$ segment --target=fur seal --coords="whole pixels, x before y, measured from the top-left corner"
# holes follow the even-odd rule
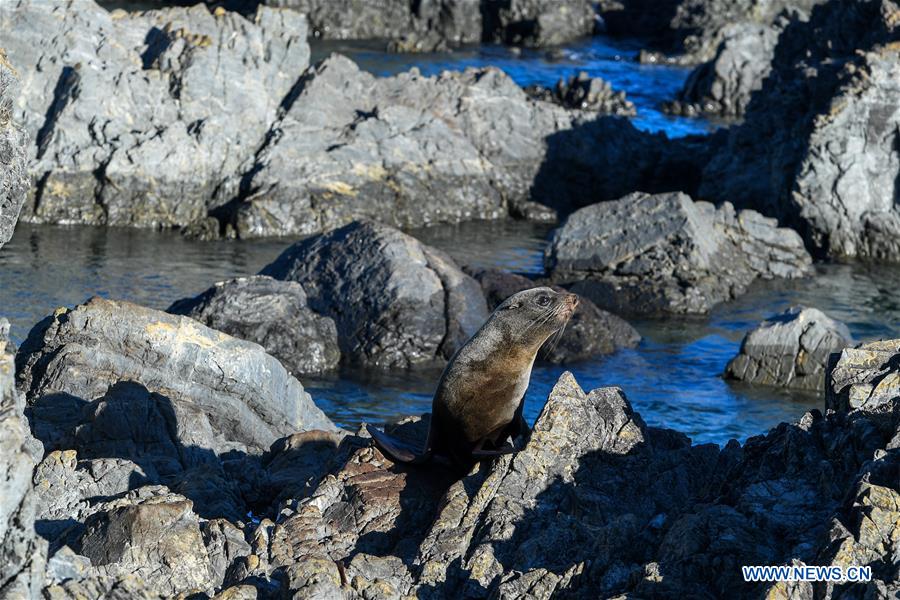
[[[499,305],[480,329],[457,351],[443,371],[433,398],[430,429],[424,448],[420,450],[375,428],[368,428],[374,443],[386,456],[395,462],[417,464],[436,458],[449,461],[452,466],[460,470],[467,470],[479,460],[517,451],[512,441],[531,432],[522,415],[525,392],[528,386],[534,361],[540,348],[554,333],[561,332],[577,306],[578,298],[575,294],[555,291],[548,287],[538,287],[514,294]]]

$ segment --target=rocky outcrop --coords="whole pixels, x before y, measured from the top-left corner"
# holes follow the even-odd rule
[[[698,195],[711,200],[729,200],[738,206],[753,208],[801,231],[810,250],[818,256],[854,257],[872,260],[900,260],[900,211],[896,202],[896,175],[900,162],[895,137],[900,117],[897,85],[900,56],[895,46],[899,35],[896,4],[888,0],[869,0],[853,3],[833,1],[813,9],[808,22],[794,21],[778,39],[771,75],[747,107],[744,124],[730,130],[725,143],[705,168]]]
[[[895,486],[900,467],[896,450],[900,421],[896,399],[889,410],[805,414],[797,424],[785,424],[741,444],[693,446],[686,437],[674,431],[647,427],[618,388],[602,388],[585,394],[570,374],[563,375],[552,392],[523,451],[480,465],[459,482],[440,468],[396,470],[363,438],[348,438],[344,461],[304,500],[286,503],[273,523],[264,523],[267,552],[254,571],[261,580],[281,572],[283,593],[296,597],[449,597],[549,598],[559,595],[669,597],[681,595],[757,598],[761,587],[743,581],[740,567],[745,564],[853,564],[872,567],[872,582],[840,584],[842,591],[855,597],[888,595],[900,587],[895,561],[899,493]],[[394,432],[410,439],[423,436],[428,421],[410,420]]]
[[[139,430],[176,446],[175,452],[181,456],[191,448],[200,453],[220,454],[235,450],[257,454],[267,449],[277,438],[299,430],[335,427],[313,403],[301,384],[258,345],[230,337],[185,317],[176,316],[126,303],[95,298],[71,310],[61,309],[34,327],[17,355],[17,377],[28,403],[32,428],[48,450],[72,448],[75,439],[103,437],[114,446],[115,456],[131,456],[128,445]],[[131,410],[140,410],[148,421],[134,422],[127,418]],[[91,429],[79,427],[86,410],[90,412]]]
[[[340,359],[336,329],[333,319],[315,313],[308,307],[307,298],[302,286],[295,282],[280,281],[263,276],[232,279],[219,283],[196,297],[179,300],[167,309],[169,313],[189,316],[209,327],[239,338],[258,343],[270,354],[279,360],[289,372],[296,374],[316,373],[336,367]]]
[[[391,0],[375,3],[363,0],[266,0],[266,4],[291,8],[307,14],[314,35],[326,39],[390,39],[389,48],[399,51],[434,51],[465,43],[490,42],[532,46],[558,45],[592,33],[594,29],[594,13],[591,0],[512,0],[508,2],[480,2],[476,0],[440,0],[436,2],[418,2],[410,0]]]
[[[150,227],[183,225],[202,219],[230,200],[238,191],[226,188],[226,176],[233,175],[243,161],[253,156],[280,106],[309,62],[305,20],[298,13],[260,8],[252,20],[220,10],[212,14],[204,5],[131,14],[104,11],[91,0],[79,0],[72,6],[29,0],[15,0],[0,13],[0,29],[13,33],[3,40],[11,61],[24,73],[21,96],[13,111],[35,143],[29,147],[30,172],[37,183],[22,216],[29,221],[121,225]],[[242,115],[241,126],[235,128],[234,115]]]
[[[36,535],[34,526],[37,499],[31,484],[31,475],[35,462],[30,434],[23,413],[23,403],[15,390],[13,356],[7,352],[6,330],[8,326],[4,319],[0,319],[0,598],[29,598],[36,597],[41,587],[47,552],[46,543]]]
[[[877,411],[891,410],[893,404],[900,395],[900,340],[887,340],[864,344],[854,348],[845,348],[835,358],[830,368],[829,379],[826,386],[826,407],[838,411],[858,410]]]
[[[755,0],[600,0],[600,13],[609,32],[615,35],[646,38],[655,49],[674,56],[674,60],[683,64],[695,64],[712,59],[722,39],[727,37],[730,27],[737,24],[741,26],[754,25],[771,26],[785,13],[807,13],[815,6],[827,0],[772,0],[763,2]]]
[[[579,304],[559,339],[551,338],[539,352],[538,357],[551,363],[562,364],[583,360],[600,355],[610,354],[624,348],[632,348],[637,346],[641,339],[640,334],[622,318],[600,309],[592,301],[581,297]],[[494,269],[478,269],[464,268],[465,272],[472,276],[481,286],[486,298],[489,310],[493,310],[508,297],[520,291],[534,287],[540,284],[522,276]]]
[[[19,94],[18,74],[8,61],[4,50],[0,47],[0,248],[10,239],[25,199],[29,184],[26,167],[25,135],[14,122],[14,102]]]
[[[355,363],[383,367],[409,366],[445,361],[482,326],[488,315],[483,295],[477,283],[459,269],[450,257],[393,228],[370,222],[355,222],[342,228],[304,240],[290,247],[260,273],[277,279],[299,282],[307,294],[309,306],[317,312],[335,319],[341,351],[345,359]]]
[[[754,384],[780,386],[818,391],[824,389],[826,372],[831,354],[853,344],[849,329],[842,323],[834,320],[815,308],[793,307],[784,312],[768,319],[744,337],[739,354],[728,363],[724,377]]]
[[[722,32],[722,40],[711,60],[700,65],[692,71],[678,95],[677,100],[666,105],[666,110],[671,113],[692,116],[703,113],[731,117],[742,117],[752,94],[762,88],[763,81],[771,69],[771,64],[780,29],[772,26],[749,23],[741,23],[728,26]]]
[[[537,99],[557,103],[568,108],[594,111],[601,114],[610,114],[624,116],[634,116],[636,112],[633,103],[627,100],[624,92],[614,90],[609,83],[598,77],[593,77],[582,71],[566,80],[561,78],[554,88],[550,88],[536,85],[525,88],[529,95]]]
[[[728,202],[718,208],[706,202],[695,202],[682,193],[652,195],[636,193],[616,201],[599,203],[573,213],[555,233],[545,253],[545,267],[553,280],[588,298],[600,307],[622,313],[706,313],[717,303],[737,297],[756,278],[797,278],[810,274],[811,260],[796,232],[776,227],[776,222],[749,210],[737,212]]]

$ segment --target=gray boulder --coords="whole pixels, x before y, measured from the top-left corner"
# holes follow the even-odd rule
[[[599,203],[574,212],[555,233],[545,253],[545,267],[553,280],[571,287],[571,291],[587,297],[602,308],[625,313],[706,313],[717,303],[737,297],[756,278],[798,278],[810,274],[811,260],[797,234],[790,230],[778,228],[775,221],[748,210],[736,212],[728,202],[718,208],[706,202],[695,202],[682,193],[652,195],[636,193],[616,201]]]
[[[47,543],[36,535],[34,523],[37,512],[37,496],[31,484],[31,477],[35,462],[27,423],[23,415],[23,402],[16,392],[14,385],[14,366],[12,354],[7,354],[5,332],[0,337],[0,598],[32,598],[37,596],[42,585],[47,554]]]
[[[171,597],[182,592],[205,592],[215,588],[214,573],[200,529],[199,517],[193,513],[190,501],[163,488],[143,488],[118,499],[106,503],[102,510],[87,519],[84,530],[75,542],[73,550],[89,558],[97,576],[119,578],[131,575],[145,581],[151,588]]]
[[[511,0],[507,2],[481,2],[485,34],[482,41],[531,46],[547,46],[560,45],[574,39],[592,34],[595,27],[595,15],[592,0]]]
[[[600,309],[586,298],[582,298],[560,338],[551,338],[538,354],[539,358],[555,364],[563,364],[587,359],[595,356],[614,353],[620,349],[637,347],[641,339],[639,333],[628,323],[616,315]],[[493,269],[476,269],[464,268],[465,272],[473,277],[481,286],[487,300],[488,309],[492,311],[507,298],[513,294],[540,284],[520,275]]]
[[[852,338],[846,325],[834,320],[815,308],[793,307],[783,313],[767,319],[743,338],[739,354],[728,363],[725,372],[725,378],[743,381],[753,384],[770,385],[820,391],[824,389],[826,369],[831,355],[853,344]]]
[[[900,74],[900,52],[893,46],[899,32],[891,1],[868,0],[854,3],[831,1],[813,10],[808,22],[792,22],[779,37],[771,74],[748,107],[743,125],[730,129],[724,144],[705,168],[698,194],[713,201],[729,200],[739,206],[753,208],[801,231],[810,250],[820,256],[900,261],[900,212],[896,203],[896,176],[900,161],[894,137],[899,120],[897,79]]]
[[[900,395],[900,340],[886,340],[863,344],[855,348],[844,348],[829,367],[828,379],[826,387],[826,407],[837,411],[860,410],[876,411],[889,409]]]
[[[130,421],[131,408],[159,421],[159,435],[180,448],[196,448],[196,452],[220,454],[232,450],[261,454],[279,437],[303,429],[335,429],[325,415],[315,406],[301,384],[259,346],[207,328],[196,321],[127,303],[95,298],[73,309],[61,309],[34,327],[17,355],[17,375],[20,388],[25,392],[33,427],[47,449],[70,448],[75,436],[91,445],[104,438],[116,445],[116,456],[130,456],[127,445],[137,442],[143,424]],[[90,431],[74,431],[81,421],[83,411],[94,409]],[[149,446],[165,440],[148,441]]]
[[[301,241],[290,247],[260,273],[282,280],[295,281],[304,286],[311,309],[334,319],[342,353],[346,359],[357,363],[382,367],[408,366],[445,361],[487,320],[488,312],[479,285],[460,270],[449,256],[391,227],[369,222],[355,222],[342,228]]]
[[[763,79],[769,74],[780,29],[772,26],[752,23],[740,23],[725,27],[722,33],[722,40],[711,60],[700,65],[692,71],[678,95],[678,99],[666,107],[669,112],[690,116],[703,113],[732,117],[742,116],[753,93],[762,88]]]
[[[170,313],[189,316],[209,327],[239,338],[258,343],[270,354],[279,360],[289,372],[296,374],[316,373],[336,367],[340,359],[336,328],[333,320],[313,312],[307,305],[307,298],[302,286],[295,282],[280,281],[263,276],[234,279],[218,283],[198,296],[177,301],[166,310]]]
[[[19,94],[19,83],[17,73],[7,59],[5,51],[0,47],[0,248],[11,238],[29,186],[29,180],[26,169],[25,135],[14,122],[14,103]]]
[[[23,124],[32,143],[28,150],[29,170],[36,183],[22,218],[34,222],[56,222],[157,227],[184,225],[203,219],[238,193],[224,184],[242,162],[254,154],[290,90],[309,62],[305,19],[298,13],[261,7],[251,19],[220,10],[211,13],[204,4],[127,14],[122,11],[108,12],[90,0],[78,0],[71,6],[37,0],[14,0],[0,12],[0,29],[12,33],[3,40],[10,59],[24,74],[22,92],[13,109],[14,118]],[[234,115],[241,115],[241,127],[235,127]]]

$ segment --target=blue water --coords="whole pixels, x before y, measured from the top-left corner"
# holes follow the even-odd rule
[[[335,51],[349,56],[364,69],[378,76],[393,75],[415,66],[425,75],[435,75],[445,70],[460,70],[470,67],[496,66],[504,70],[521,86],[536,84],[552,86],[559,80],[584,71],[607,81],[617,90],[625,91],[627,98],[635,104],[637,115],[632,121],[637,128],[648,131],[664,131],[671,137],[706,133],[717,125],[705,119],[676,117],[663,114],[660,109],[661,102],[675,98],[691,69],[669,65],[642,65],[635,61],[641,46],[636,42],[595,36],[554,51],[526,49],[514,50],[504,46],[484,45],[455,50],[451,53],[387,54],[380,50],[385,45],[369,42],[327,41],[315,42],[312,46],[312,60],[320,60]]]

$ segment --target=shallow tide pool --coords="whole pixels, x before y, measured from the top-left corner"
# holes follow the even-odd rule
[[[526,399],[526,416],[533,421],[562,370],[571,370],[585,390],[607,384],[620,386],[647,423],[679,429],[698,442],[722,443],[765,432],[779,422],[793,420],[811,408],[822,408],[822,397],[732,385],[720,378],[726,362],[737,352],[742,334],[764,318],[798,302],[814,306],[847,323],[858,340],[900,337],[900,266],[819,265],[817,276],[808,280],[760,282],[738,301],[721,305],[706,318],[631,321],[645,338],[637,349],[563,367],[537,365]],[[178,233],[104,228],[34,226],[21,223],[11,241],[0,253],[0,313],[11,320],[13,340],[20,343],[32,326],[58,306],[78,304],[93,295],[130,300],[163,310],[175,299],[199,293],[217,280],[254,273],[278,255],[292,240],[227,241],[200,243],[185,240]],[[429,411],[432,390],[440,372],[364,372],[345,368],[336,373],[302,380],[320,407],[342,426],[355,429],[363,421],[380,422]],[[425,242],[447,250],[461,263],[499,267],[526,273],[539,273],[548,227],[505,221],[434,227],[411,232]]]

